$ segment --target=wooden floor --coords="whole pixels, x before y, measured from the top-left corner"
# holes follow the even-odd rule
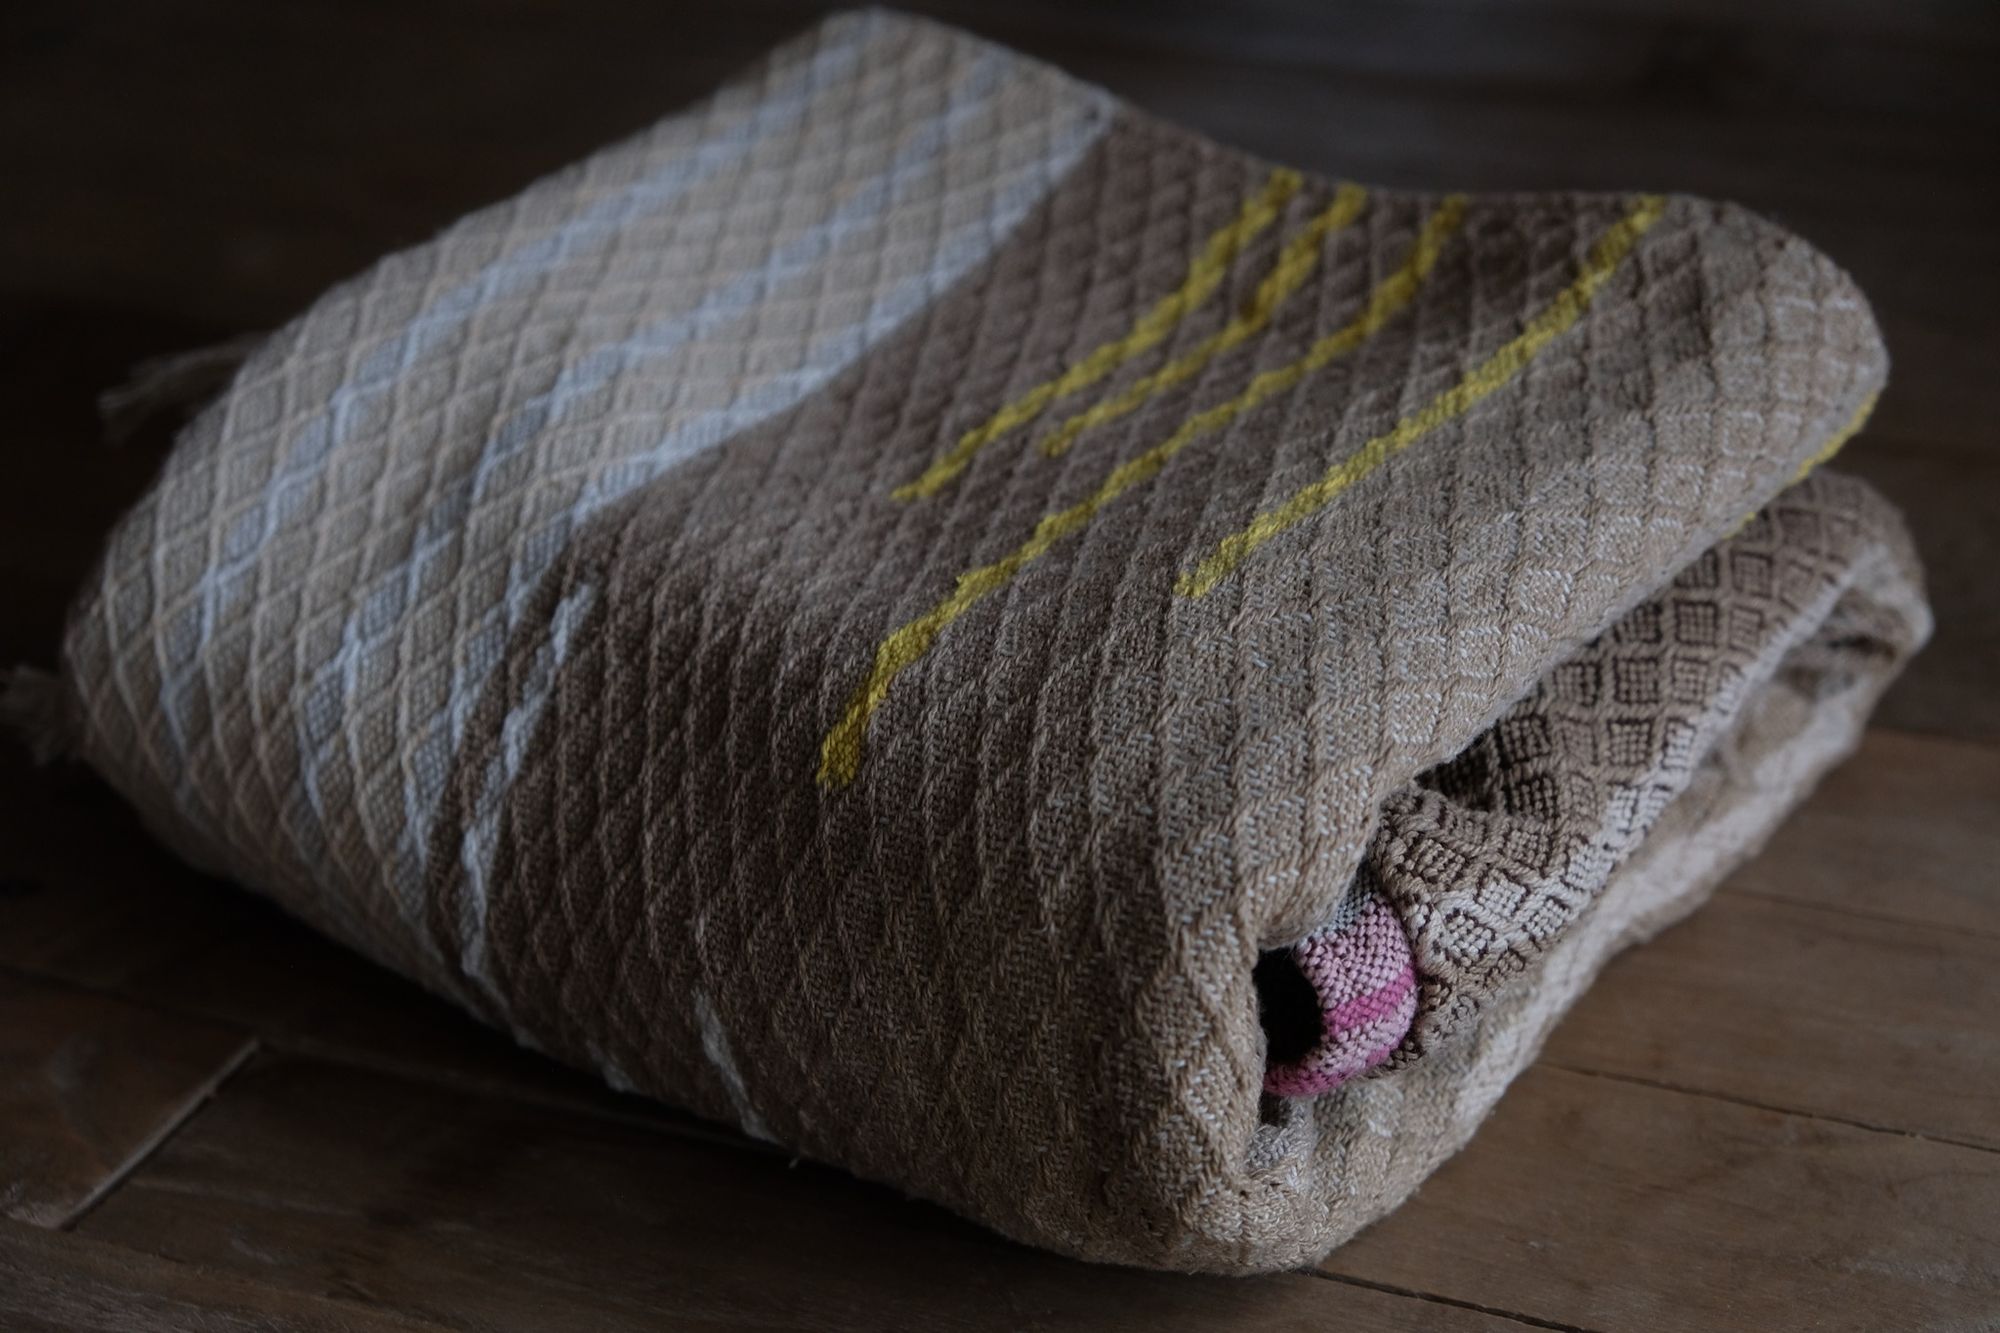
[[[1734,197],[1775,214],[1845,263],[1873,296],[1897,364],[1877,421],[1845,458],[1907,509],[1930,567],[1940,632],[1887,701],[1861,752],[1694,920],[1614,964],[1468,1147],[1402,1210],[1313,1271],[1254,1281],[1186,1279],[1086,1267],[1003,1243],[943,1213],[597,1086],[525,1053],[241,894],[177,866],[87,774],[35,769],[6,745],[0,771],[0,1329],[428,1329],[1216,1327],[1377,1329],[2000,1329],[2000,315],[1994,229],[2000,179],[2000,5],[1703,0],[1416,0],[991,4],[950,0],[926,8],[1077,70],[1152,109],[1278,159],[1390,184],[1671,188]],[[273,326],[366,261],[677,105],[810,16],[811,4],[495,0],[14,4],[0,15],[0,396],[9,424],[0,507],[0,661],[49,661],[69,590],[167,448],[162,426],[113,451],[101,445],[92,399],[139,358]]]

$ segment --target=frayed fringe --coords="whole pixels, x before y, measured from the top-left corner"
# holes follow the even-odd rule
[[[188,408],[217,394],[247,359],[266,340],[264,333],[244,335],[216,344],[179,353],[150,358],[136,365],[125,382],[98,395],[97,405],[107,443],[121,445],[158,414],[172,407]]]
[[[64,688],[59,676],[35,668],[19,666],[9,671],[0,671],[0,724],[18,732],[38,765],[69,756],[74,747]]]

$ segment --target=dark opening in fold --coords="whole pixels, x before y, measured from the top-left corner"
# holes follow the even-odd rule
[[[1302,971],[1291,948],[1262,952],[1253,970],[1253,981],[1258,995],[1260,1020],[1267,1043],[1267,1063],[1272,1066],[1288,1064],[1303,1058],[1317,1046],[1324,1035],[1319,995]]]

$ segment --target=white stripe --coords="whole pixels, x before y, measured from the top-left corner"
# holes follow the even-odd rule
[[[462,971],[504,1018],[509,1014],[509,1004],[491,974],[488,923],[491,872],[498,847],[502,796],[512,787],[558,675],[569,654],[574,635],[595,602],[597,588],[587,583],[567,592],[554,613],[549,639],[538,648],[526,672],[520,698],[509,710],[502,724],[498,751],[488,763],[468,813],[461,849],[463,884],[458,903],[457,933]]]
[[[965,118],[984,108],[1005,63],[997,53],[983,52],[952,92],[947,110],[919,124],[884,170],[866,180],[823,219],[771,254],[759,269],[739,275],[703,297],[692,310],[674,315],[564,367],[555,386],[527,401],[488,438],[470,475],[459,477],[423,518],[409,556],[380,575],[343,624],[340,646],[316,671],[299,708],[302,787],[311,818],[287,822],[310,839],[329,822],[330,808],[321,799],[321,774],[345,739],[346,717],[368,654],[393,639],[427,580],[460,560],[466,518],[487,495],[491,482],[582,393],[600,386],[642,358],[680,348],[755,305],[785,281],[814,268],[840,239],[877,221],[899,195],[921,181]],[[571,530],[594,512],[696,450],[671,433],[662,443],[586,488],[578,500],[523,539],[509,570],[504,604],[487,609],[455,654],[449,716],[424,728],[404,746],[413,759],[405,793],[404,823],[392,879],[404,912],[414,920],[421,915],[430,829],[472,708],[520,620],[520,606],[563,547]],[[704,431],[701,447],[711,447],[727,436]]]
[[[189,603],[164,636],[180,645],[173,661],[162,663],[162,711],[173,742],[171,760],[183,770],[170,776],[183,787],[189,747],[186,711],[203,683],[200,654],[218,620],[255,590],[257,556],[275,534],[313,511],[316,483],[335,449],[367,411],[380,404],[418,364],[455,344],[478,311],[494,299],[529,286],[575,253],[608,243],[632,220],[656,211],[705,178],[745,157],[759,141],[805,118],[816,97],[846,74],[877,29],[872,15],[764,91],[741,119],[717,129],[683,156],[672,158],[541,238],[493,260],[417,314],[403,330],[371,351],[334,391],[327,406],[294,437],[288,455],[255,504],[228,526],[213,565],[195,583]]]
[[[691,1000],[700,1034],[703,1052],[718,1074],[743,1132],[751,1137],[767,1141],[776,1141],[755,1110],[746,1085],[734,1060],[726,1031],[704,991],[696,990]]]
[[[570,532],[595,512],[669,469],[812,394],[990,253],[1102,133],[1102,103],[1091,103],[1091,112],[1057,128],[1038,169],[1000,189],[986,215],[961,224],[944,238],[928,270],[892,286],[857,324],[816,337],[799,366],[758,383],[736,402],[679,424],[643,453],[600,471],[569,507],[547,519],[518,543],[504,600],[460,636],[448,713],[405,743],[412,758],[406,815],[394,878],[406,911],[420,914],[430,831],[454,753],[459,749],[471,710],[520,622],[522,604],[567,542]],[[517,421],[543,430],[576,395],[631,367],[636,358],[676,347],[710,330],[719,317],[739,313],[837,241],[868,225],[921,179],[925,166],[947,146],[952,128],[985,103],[961,102],[913,134],[886,173],[865,183],[827,219],[771,257],[762,270],[742,276],[702,301],[695,311],[659,323],[608,349],[588,355],[551,390],[525,406],[490,439],[471,478],[462,481],[431,516],[410,560],[384,574],[345,628],[341,649],[316,678],[301,719],[327,718],[304,738],[309,773],[326,762],[365,650],[399,622],[412,596],[462,533],[463,520],[500,464],[518,453],[534,436]],[[982,93],[1004,67],[988,55],[969,84]]]
[[[1006,190],[988,220],[959,227],[946,238],[930,271],[893,287],[859,325],[825,335],[814,343],[803,366],[759,384],[731,407],[711,412],[669,430],[651,450],[593,478],[572,508],[551,518],[524,542],[505,603],[490,610],[469,634],[460,662],[490,663],[499,659],[522,617],[518,602],[533,588],[573,528],[595,510],[655,478],[678,461],[710,448],[811,395],[982,260],[1097,137],[1079,130],[1058,141],[1047,174]],[[473,915],[461,918],[461,957],[465,972],[504,1013],[507,1003],[486,969],[485,915],[491,894],[501,802],[519,770],[519,756],[510,738],[506,768],[498,785],[490,772],[459,852]],[[414,767],[418,776],[436,771],[440,792],[412,791],[413,805],[398,859],[399,881],[412,896],[421,898],[425,855],[449,756],[460,747],[471,709],[484,686],[484,671],[475,670],[454,683],[446,736],[433,729],[418,742],[417,752],[439,751],[434,760]],[[567,657],[570,626],[559,611],[553,635],[555,664]],[[515,710],[530,731],[541,705]],[[726,1041],[719,1046],[723,1062],[728,1058]]]
[[[332,828],[356,822],[373,855],[386,858],[397,908],[427,949],[435,944],[422,919],[430,835],[469,717],[522,625],[526,604],[580,522],[663,472],[811,396],[992,253],[1096,141],[1109,121],[1110,99],[1062,86],[1012,101],[1013,85],[992,91],[1014,67],[1008,58],[988,50],[963,63],[941,109],[910,127],[890,160],[857,184],[823,217],[693,304],[564,366],[552,387],[513,410],[416,524],[408,554],[349,600],[337,650],[291,695],[301,775],[274,830],[307,877],[324,881]],[[681,164],[563,224],[567,236],[495,261],[374,353],[297,437],[279,473],[224,538],[216,562],[201,576],[180,662],[186,692],[167,690],[167,723],[185,753],[187,713],[210,701],[202,654],[218,609],[252,593],[269,574],[258,554],[275,533],[311,508],[314,477],[414,364],[449,359],[478,307],[579,247],[593,244],[730,155],[727,145],[708,143]],[[585,459],[594,472],[565,500],[559,477],[519,477],[533,443],[633,368],[676,355],[754,319],[787,288],[813,289],[844,245],[849,258],[887,261],[865,308],[844,326],[802,328],[794,364],[731,390],[729,400],[675,422],[642,451],[622,460]],[[470,883],[457,943],[469,983],[497,1001],[484,940],[501,812],[581,611],[569,615],[530,661],[537,683],[506,717],[500,766],[481,774],[457,853]],[[412,664],[451,675],[436,684],[443,710],[392,719],[396,771],[363,774],[354,760],[351,710]],[[516,487],[556,513],[521,512],[529,531],[487,550],[468,550],[482,503],[502,504]],[[412,607],[456,599],[470,623],[449,626],[449,649],[419,648],[408,637]],[[465,604],[468,571],[504,559],[506,583],[498,602]],[[949,168],[947,206],[932,216],[900,207]],[[785,118],[783,106],[758,108],[736,137],[748,141]],[[987,185],[969,199],[959,173],[984,172]],[[894,230],[900,218],[923,219],[917,241]],[[967,118],[991,112],[984,129],[960,132]],[[397,818],[367,798],[370,789],[397,805]],[[838,48],[814,57],[822,75]]]

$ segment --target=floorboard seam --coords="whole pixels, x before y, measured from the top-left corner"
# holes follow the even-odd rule
[[[2000,941],[2000,932],[1980,927],[1871,911],[1846,905],[1800,898],[1762,889],[1726,883],[1718,893],[1825,913],[1863,921],[1931,929],[1947,932],[1954,936],[1968,936],[1990,941]]]
[[[1466,1300],[1436,1294],[1316,1268],[1302,1270],[1307,1276],[1384,1293],[1462,1309],[1512,1321],[1530,1327],[1553,1330],[1557,1333],[1598,1333],[1586,1327],[1542,1318]]]
[[[1543,1067],[1586,1077],[1600,1078],[1682,1095],[1710,1099],[1776,1114],[1831,1123],[1870,1132],[1912,1139],[1986,1153],[2000,1153],[2000,1147],[1938,1134],[1870,1122],[1851,1117],[1765,1102],[1753,1098],[1637,1075],[1591,1068],[1543,1058],[1536,1063]]]
[[[763,1156],[786,1158],[797,1156],[784,1149],[743,1136],[725,1126],[663,1122],[643,1109],[628,1112],[509,1086],[504,1083],[473,1077],[458,1078],[434,1075],[417,1063],[377,1057],[350,1049],[322,1045],[309,1038],[297,1039],[281,1036],[263,1038],[263,1047],[273,1055],[368,1073],[450,1093],[512,1103],[667,1135],[681,1139],[749,1150]],[[673,1102],[646,1098],[648,1107],[674,1111]]]
[[[107,1198],[125,1183],[190,1122],[220,1093],[225,1084],[255,1056],[261,1047],[258,1039],[253,1035],[246,1037],[235,1053],[195,1089],[180,1110],[136,1148],[119,1167],[97,1183],[86,1197],[55,1225],[54,1230],[70,1233]]]
[[[379,1327],[417,1333],[449,1333],[451,1326],[423,1317],[335,1295],[293,1288],[271,1282],[243,1269],[226,1269],[218,1274],[231,1284],[270,1295],[282,1301],[296,1301],[316,1309],[365,1321],[368,1330]],[[194,1278],[217,1276],[219,1270],[169,1254],[119,1241],[42,1228],[29,1223],[10,1222],[0,1228],[0,1257],[16,1238],[5,1233],[11,1228],[59,1238],[60,1245],[73,1245],[101,1255],[115,1255],[124,1260],[158,1264]],[[138,1288],[142,1297],[156,1294],[158,1288]],[[205,1309],[191,1297],[184,1302],[197,1310]],[[257,1328],[275,1328],[279,1325],[259,1322]],[[0,1306],[0,1314],[20,1312]],[[236,1326],[226,1319],[215,1327]],[[160,1325],[149,1324],[142,1327],[150,1329]],[[169,1293],[168,1299],[182,1299]]]
[[[1990,754],[2000,752],[2000,738],[1980,732],[1934,729],[1907,724],[1882,724],[1871,720],[1867,727],[1868,731],[1929,742],[1943,742],[1948,744],[1986,751]],[[1871,442],[1880,439],[1872,429],[1868,435]]]
[[[0,972],[41,984],[62,987],[122,1003],[165,1017],[241,1032],[258,1052],[369,1073],[447,1092],[524,1105],[663,1134],[685,1140],[710,1143],[776,1157],[794,1156],[776,1147],[740,1135],[725,1126],[685,1125],[663,1122],[644,1110],[623,1111],[473,1076],[438,1075],[423,1064],[317,1042],[312,1037],[247,1028],[240,1020],[130,994],[113,985],[85,981],[8,962],[0,962]],[[671,1111],[672,1103],[648,1099],[648,1105]]]

